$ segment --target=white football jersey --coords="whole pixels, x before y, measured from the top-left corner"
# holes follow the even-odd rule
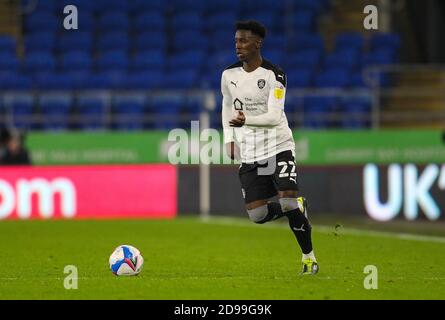
[[[223,71],[221,81],[221,89],[223,97],[222,106],[222,124],[224,132],[224,143],[235,142],[240,150],[240,155],[242,163],[248,163],[263,160],[284,151],[291,150],[294,155],[295,146],[292,134],[284,110],[286,87],[286,76],[282,70],[263,59],[262,65],[252,72],[246,72],[242,66],[242,61],[228,67]],[[242,111],[247,119],[244,126],[235,128],[229,126],[229,121],[236,116],[238,111]]]

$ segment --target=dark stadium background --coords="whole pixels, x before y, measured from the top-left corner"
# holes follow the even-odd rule
[[[220,78],[222,70],[234,61],[234,22],[241,19],[257,19],[267,27],[268,33],[264,43],[263,56],[284,69],[288,78],[286,112],[297,143],[298,170],[301,189],[311,203],[311,213],[314,220],[349,219],[372,222],[365,200],[365,166],[374,164],[378,165],[378,187],[380,206],[388,201],[388,174],[390,165],[398,165],[404,173],[410,164],[415,165],[416,177],[408,181],[402,174],[399,210],[383,219],[399,222],[423,223],[432,226],[444,220],[445,181],[443,132],[445,119],[443,63],[445,59],[445,47],[441,40],[445,10],[442,1],[367,1],[291,0],[286,1],[250,0],[239,1],[167,0],[134,1],[108,0],[1,0],[0,5],[0,127],[11,131],[28,151],[33,165],[29,167],[1,167],[0,176],[10,199],[19,199],[23,202],[12,207],[4,201],[1,217],[6,219],[51,217],[88,218],[174,217],[178,215],[227,215],[247,218],[244,211],[235,164],[202,166],[194,164],[172,165],[168,164],[168,131],[177,128],[190,129],[192,120],[208,121],[210,127],[220,130]],[[436,173],[427,190],[441,212],[434,218],[427,213],[418,190],[414,218],[406,213],[406,189],[417,190],[423,171],[430,167]],[[65,211],[57,193],[61,191],[52,185],[56,176],[67,180],[77,196]],[[363,10],[368,4],[378,8],[378,29],[365,30],[363,22],[367,15]],[[63,12],[66,5],[75,5],[78,17],[77,30],[67,30],[64,22],[71,11]],[[53,209],[43,208],[35,194],[51,188],[54,197]],[[124,177],[121,170],[135,170],[135,180]],[[25,179],[31,191],[18,188],[18,179]],[[107,189],[108,195],[98,191],[102,185],[121,187]],[[46,181],[43,185],[33,186],[32,182],[40,177]],[[92,178],[100,171],[101,182]],[[26,201],[30,202],[31,210],[25,211]]]
[[[438,299],[443,273],[435,269],[441,262],[438,254],[428,261],[432,279],[417,278],[419,263],[430,250],[439,250],[445,234],[445,45],[443,39],[445,5],[439,0],[358,1],[336,0],[233,0],[215,1],[191,0],[0,0],[0,223],[4,239],[0,253],[16,251],[37,265],[57,260],[57,253],[41,259],[40,253],[60,242],[71,249],[62,250],[57,266],[79,262],[86,270],[86,299],[120,293],[116,283],[106,277],[108,294],[95,291],[102,287],[103,271],[79,251],[93,242],[101,256],[93,262],[106,261],[114,246],[127,241],[147,249],[148,271],[140,276],[160,284],[156,290],[143,292],[151,298],[207,298],[253,298],[249,285],[257,281],[244,275],[244,263],[263,264],[265,286],[257,289],[269,298],[310,298],[334,287],[325,284],[340,279],[339,288],[350,285],[349,276],[362,282],[363,245],[372,251],[370,263],[389,256],[401,259],[395,263],[402,271],[382,262],[391,278],[383,278],[394,291],[379,291],[383,300],[403,293],[408,299],[425,295]],[[237,20],[258,19],[268,30],[262,51],[264,57],[285,70],[288,80],[285,109],[296,143],[297,172],[302,195],[309,199],[309,216],[314,228],[322,263],[320,288],[299,297],[287,279],[279,279],[284,296],[274,296],[275,275],[269,274],[273,261],[244,249],[249,244],[258,251],[275,239],[278,250],[267,252],[278,262],[286,258],[285,235],[275,229],[252,224],[251,230],[242,226],[250,223],[244,207],[238,177],[238,163],[224,164],[191,161],[199,154],[199,134],[208,127],[221,132],[221,103],[220,80],[223,69],[236,61],[234,46],[234,25]],[[15,280],[38,269],[25,263],[16,274],[5,258],[0,297],[28,297],[28,284]],[[78,299],[75,294],[58,291],[60,273],[46,269],[47,277],[59,281],[47,286],[47,296],[37,284],[29,293],[33,297]],[[183,132],[190,140],[180,142],[190,151],[187,162],[178,164],[169,162],[169,152],[176,142],[170,135]],[[410,250],[398,239],[400,232],[437,236],[426,251],[424,237]],[[329,292],[317,298],[376,298],[352,284],[347,291]],[[182,292],[189,284],[187,276],[215,281],[227,291],[206,284],[194,291]],[[364,22],[374,7],[378,10],[377,29],[365,29]],[[418,293],[403,282],[404,267],[411,269]],[[228,262],[225,254],[214,257],[215,252],[239,249],[238,260]],[[241,276],[239,295],[232,295],[231,275]],[[374,230],[390,231],[384,240],[371,238]],[[77,29],[65,29],[72,24],[73,5],[78,15]],[[355,227],[358,231],[341,238],[342,228]],[[177,281],[171,292],[166,291],[165,279]],[[351,259],[360,269],[344,271]],[[421,289],[429,281],[436,281],[432,291]],[[249,233],[264,236],[258,243]],[[200,121],[198,133],[194,129],[192,121]],[[172,249],[180,261],[165,253]],[[137,290],[127,290],[136,296],[121,296],[140,298]],[[234,271],[224,269],[230,262]],[[217,229],[229,224],[232,229]],[[200,222],[216,221],[214,225]]]

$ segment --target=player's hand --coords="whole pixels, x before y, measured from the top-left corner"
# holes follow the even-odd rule
[[[245,118],[246,120],[244,113],[242,111],[238,111],[238,113],[236,117],[229,121],[229,125],[232,127],[242,127],[245,123]]]

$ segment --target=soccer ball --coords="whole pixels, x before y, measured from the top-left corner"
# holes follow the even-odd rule
[[[138,249],[130,245],[120,245],[114,250],[109,259],[110,268],[113,273],[118,276],[124,275],[125,276],[130,276],[137,275],[141,272],[144,261],[143,257]]]

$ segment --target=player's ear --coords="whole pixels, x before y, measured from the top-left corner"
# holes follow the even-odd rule
[[[260,49],[262,46],[262,41],[263,43],[262,39],[258,39],[257,42],[257,46],[256,44],[257,49]]]

